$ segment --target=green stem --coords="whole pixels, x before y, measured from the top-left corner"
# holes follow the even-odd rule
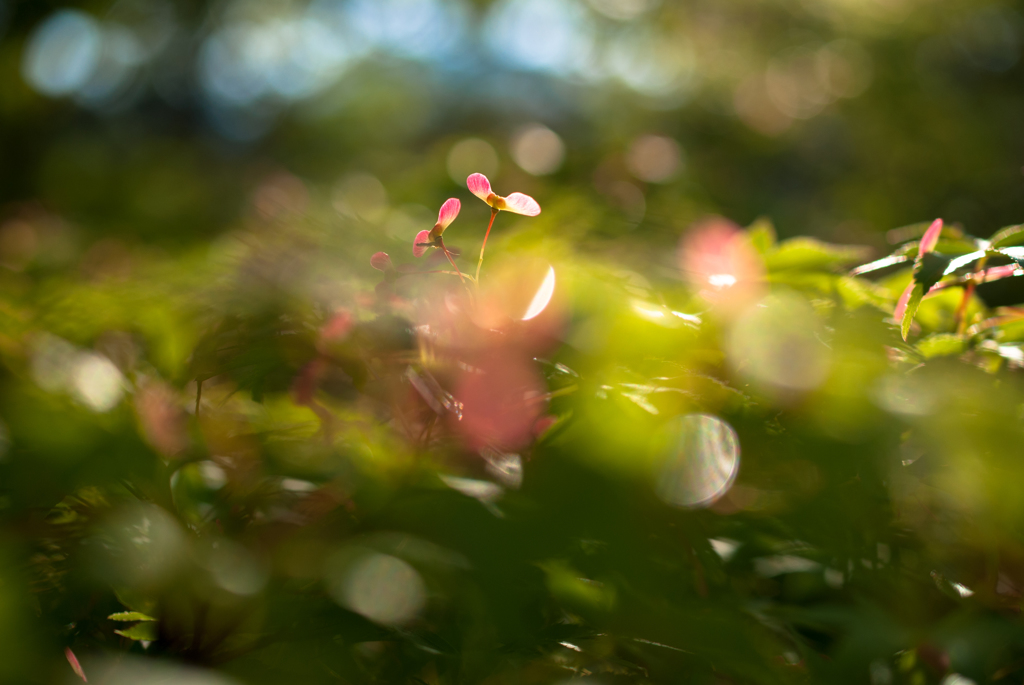
[[[489,234],[499,210],[495,208],[492,208],[491,218],[486,231],[484,239],[482,244],[477,266],[475,278],[478,283],[479,280],[480,270],[481,270],[486,244]]]

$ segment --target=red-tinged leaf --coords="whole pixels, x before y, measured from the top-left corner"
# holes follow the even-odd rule
[[[943,222],[941,218],[935,220],[926,231],[920,242],[919,254],[929,253],[934,250],[937,243],[942,232]]]
[[[924,286],[919,283],[913,283],[904,294],[906,297],[906,302],[902,296],[900,301],[903,305],[903,311],[902,316],[897,318],[901,323],[901,334],[904,341],[907,340],[913,320],[924,294]],[[897,310],[901,307],[898,303]]]
[[[85,682],[89,682],[77,658],[69,646],[64,649],[66,658],[75,674]]]

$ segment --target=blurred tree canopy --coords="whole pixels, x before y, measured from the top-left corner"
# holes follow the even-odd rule
[[[1018,3],[957,0],[571,0],[0,1],[0,604],[0,683],[599,683],[973,683],[1020,680],[1024,672],[1024,508],[1019,503],[1023,409],[1024,133],[1024,12]],[[468,174],[486,173],[496,194],[527,193],[543,208],[536,213],[466,188]],[[431,232],[437,210],[451,196],[462,202],[455,222]]]

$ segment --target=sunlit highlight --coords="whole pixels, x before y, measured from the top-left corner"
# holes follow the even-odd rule
[[[534,296],[522,319],[523,321],[527,321],[537,317],[547,308],[553,296],[556,283],[556,277],[554,267],[550,267],[540,287]]]

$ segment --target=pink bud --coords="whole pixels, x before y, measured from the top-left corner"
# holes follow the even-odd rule
[[[87,678],[78,660],[69,646],[64,649],[66,658],[75,674],[85,682],[88,682]]]
[[[388,254],[384,252],[377,252],[371,257],[370,262],[371,266],[375,269],[384,272],[391,270],[394,268],[392,263]]]

